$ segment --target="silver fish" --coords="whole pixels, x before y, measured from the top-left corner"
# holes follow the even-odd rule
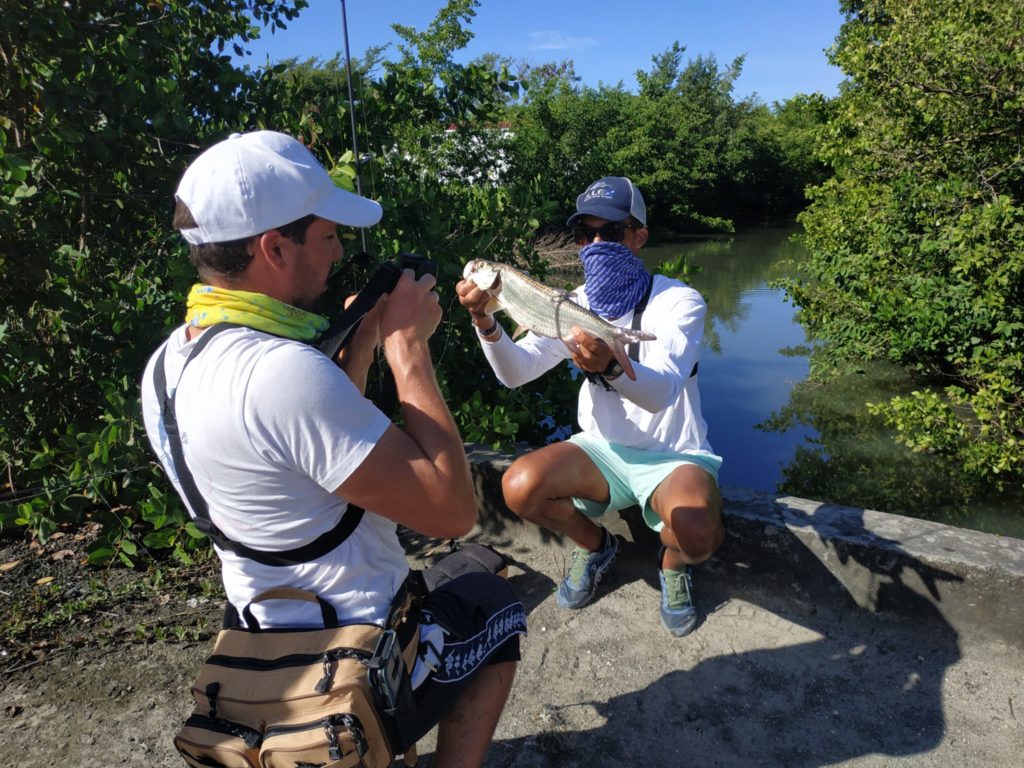
[[[644,331],[616,327],[598,315],[573,301],[575,294],[544,285],[523,272],[505,264],[475,258],[465,265],[463,277],[470,280],[492,297],[485,308],[490,314],[503,309],[520,327],[544,337],[561,339],[571,351],[576,352],[578,347],[572,335],[572,327],[577,327],[608,344],[616,360],[630,379],[635,380],[636,376],[626,351],[626,345],[632,342],[648,341],[657,338],[652,334]]]

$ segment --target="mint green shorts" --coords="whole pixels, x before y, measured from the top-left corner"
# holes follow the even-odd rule
[[[660,483],[679,466],[690,463],[707,471],[716,482],[723,458],[714,454],[696,453],[656,452],[625,447],[579,433],[571,436],[568,440],[583,450],[596,466],[608,483],[611,498],[605,503],[574,497],[573,505],[589,518],[598,518],[610,511],[621,510],[635,505],[641,507],[644,520],[653,531],[660,531],[665,525],[648,501]]]

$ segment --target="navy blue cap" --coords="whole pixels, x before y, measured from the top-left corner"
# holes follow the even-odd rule
[[[642,226],[646,226],[646,207],[640,191],[632,181],[625,177],[604,177],[590,185],[577,199],[577,211],[567,221],[567,226],[572,226],[580,217],[589,215],[615,222],[623,221],[631,216],[639,222]]]

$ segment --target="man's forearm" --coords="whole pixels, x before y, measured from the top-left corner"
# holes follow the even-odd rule
[[[538,343],[532,348],[528,349],[514,342],[503,331],[492,344],[483,339],[481,345],[484,355],[500,382],[507,387],[516,388],[536,379],[551,369],[565,358],[563,345],[559,342],[554,348],[557,352],[551,352],[552,345],[544,346],[548,340],[533,339]]]
[[[677,400],[683,383],[676,373],[654,370],[634,362],[634,371],[637,377],[635,381],[622,374],[610,382],[611,386],[623,397],[651,413],[659,413]]]

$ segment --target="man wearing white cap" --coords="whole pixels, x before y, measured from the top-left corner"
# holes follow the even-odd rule
[[[220,559],[231,620],[244,627],[247,606],[262,629],[305,628],[322,621],[315,604],[288,600],[250,601],[272,587],[294,587],[314,593],[333,608],[343,623],[383,623],[410,570],[396,534],[397,523],[432,537],[458,537],[476,522],[476,504],[462,439],[438,388],[427,342],[442,318],[432,275],[417,279],[406,269],[393,289],[365,317],[335,363],[309,343],[327,328],[327,319],[314,313],[333,265],[343,257],[337,225],[364,227],[376,224],[383,213],[380,204],[337,188],[306,146],[281,133],[260,131],[228,138],[201,153],[184,173],[176,194],[175,225],[189,243],[190,258],[202,281],[190,290],[186,319],[151,358],[143,378],[143,410],[148,436],[162,464],[197,522],[205,520]],[[420,736],[439,721],[437,765],[480,765],[487,750],[514,676],[526,616],[505,580],[490,574],[470,574],[447,583],[441,603],[424,600],[424,621],[443,628],[447,638],[485,637],[476,647],[460,651],[474,663],[446,677],[444,659],[449,646],[431,648],[433,672],[414,670],[419,717],[414,729]],[[400,428],[362,394],[376,348],[382,348],[395,379],[405,424]],[[471,614],[478,624],[458,624]]]

